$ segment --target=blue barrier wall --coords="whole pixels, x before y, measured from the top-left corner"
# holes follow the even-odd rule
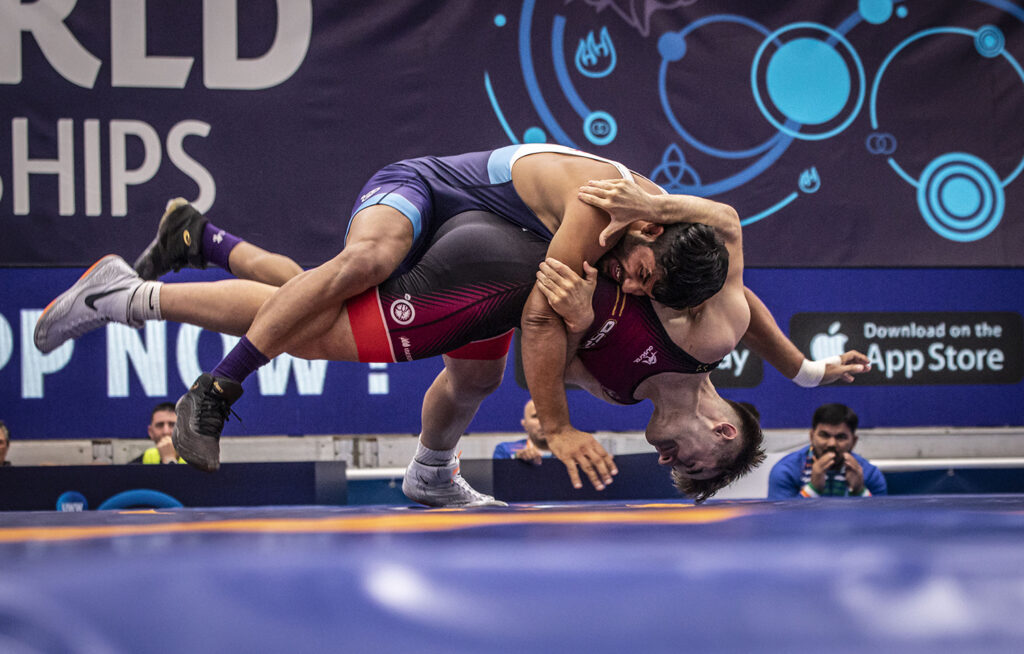
[[[779,323],[807,355],[813,351],[815,338],[840,323],[833,337],[848,337],[828,346],[858,349],[874,357],[875,369],[852,385],[839,384],[813,389],[801,389],[741,347],[713,377],[726,397],[754,402],[761,410],[765,428],[804,427],[817,404],[836,400],[856,407],[864,427],[938,425],[967,426],[1023,425],[1024,421],[1020,316],[1024,314],[1023,269],[751,270],[746,274],[747,282],[773,310]],[[0,300],[0,413],[18,436],[29,438],[94,437],[137,437],[143,435],[150,408],[159,401],[176,400],[201,370],[214,367],[226,349],[221,336],[171,323],[151,323],[144,331],[108,325],[45,356],[31,346],[35,317],[54,294],[74,281],[79,271],[68,269],[0,269],[0,283],[7,291]],[[441,366],[439,359],[375,367],[355,362],[312,363],[283,357],[246,381],[246,393],[235,407],[243,421],[229,420],[225,434],[418,433],[421,397]],[[605,404],[580,391],[570,392],[575,421],[587,429],[641,430],[650,416],[650,403],[624,407]],[[511,356],[505,383],[487,402],[470,429],[474,431],[516,431],[527,392],[518,386]],[[205,279],[223,276],[212,271],[189,271],[170,278]],[[882,327],[916,331],[909,336],[879,336]]]

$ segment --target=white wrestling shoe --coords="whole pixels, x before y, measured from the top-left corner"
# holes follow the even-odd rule
[[[402,488],[403,492],[410,500],[432,507],[472,507],[491,506],[504,507],[508,504],[492,497],[474,490],[459,473],[459,461],[456,457],[446,466],[434,466],[423,464],[413,460],[405,471]]]
[[[95,263],[66,291],[53,300],[38,318],[34,332],[34,341],[37,348],[45,354],[53,351],[67,340],[77,338],[109,322],[116,322],[137,328],[143,325],[143,321],[130,321],[128,311],[131,298],[143,281],[121,257],[114,255],[107,255]]]

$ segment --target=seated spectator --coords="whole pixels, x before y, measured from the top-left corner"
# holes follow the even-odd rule
[[[6,459],[9,447],[10,439],[10,431],[4,422],[0,419],[0,466],[8,466],[12,464]]]
[[[147,430],[149,438],[153,441],[154,446],[147,448],[142,454],[130,463],[156,464],[167,463],[186,463],[177,455],[172,442],[172,435],[176,422],[175,404],[169,402],[164,402],[155,406],[151,413],[151,419]]]
[[[859,417],[847,406],[833,403],[820,406],[813,415],[809,445],[782,458],[770,471],[768,499],[780,499],[793,497],[844,496],[866,496],[887,494],[886,480],[878,468],[853,451],[857,441],[856,430]]]
[[[504,459],[513,458],[525,461],[535,465],[541,465],[542,458],[551,456],[547,446],[547,441],[543,437],[534,404],[531,398],[524,406],[524,413],[521,424],[527,435],[527,438],[515,441],[498,443],[494,451],[493,458],[500,458]]]

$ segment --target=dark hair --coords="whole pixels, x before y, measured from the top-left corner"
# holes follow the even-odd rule
[[[158,404],[152,409],[151,414],[151,422],[156,413],[162,411],[176,412],[176,405],[171,402],[163,402]]]
[[[662,277],[652,286],[652,298],[665,305],[680,310],[699,305],[719,291],[726,280],[729,264],[729,254],[722,240],[712,227],[705,224],[684,222],[665,226],[663,233],[650,245],[656,262],[662,272]]]
[[[732,407],[739,417],[739,432],[741,440],[740,449],[719,475],[709,479],[695,479],[684,477],[673,470],[672,476],[677,489],[683,494],[694,499],[697,504],[702,503],[722,488],[748,473],[765,460],[766,456],[763,447],[763,433],[760,426],[759,413],[754,406],[746,402],[740,403],[729,400],[724,400]]]
[[[837,425],[845,423],[849,428],[851,433],[855,433],[859,422],[859,418],[855,412],[847,406],[839,403],[828,403],[822,405],[815,410],[812,420],[812,429],[821,424]]]

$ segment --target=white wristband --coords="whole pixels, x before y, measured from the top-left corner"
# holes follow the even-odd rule
[[[828,364],[840,364],[842,359],[838,356],[832,356],[819,361],[812,361],[804,359],[797,374],[791,381],[803,387],[815,387],[819,385],[824,376]]]

